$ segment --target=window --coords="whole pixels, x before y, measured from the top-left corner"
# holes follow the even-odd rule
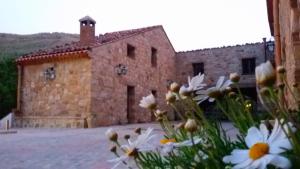
[[[199,74],[199,73],[203,74],[204,72],[204,63],[202,62],[200,63],[194,63],[192,64],[193,68],[194,77],[195,76]]]
[[[155,97],[157,97],[157,91],[155,90],[151,90],[152,95]]]
[[[242,59],[242,74],[246,75],[250,75],[255,73],[255,64],[256,66],[255,62],[255,58],[245,58],[247,59]]]
[[[134,120],[134,113],[135,97],[135,90],[134,86],[127,86],[127,117],[128,123],[130,123],[134,122],[135,118]]]
[[[151,50],[151,63],[152,67],[156,67],[157,65],[157,49],[156,49],[152,47]]]
[[[129,44],[127,44],[127,56],[131,58],[135,58],[135,47]]]

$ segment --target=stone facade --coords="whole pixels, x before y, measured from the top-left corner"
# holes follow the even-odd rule
[[[193,63],[203,62],[206,76],[206,83],[210,85],[214,84],[219,76],[235,72],[242,74],[241,61],[245,58],[255,58],[254,66],[264,61],[266,48],[263,43],[240,45],[229,47],[206,49],[176,53],[162,26],[157,26],[118,32],[107,33],[103,35],[95,36],[95,21],[89,17],[84,17],[80,22],[80,41],[69,44],[47,51],[41,51],[35,54],[31,54],[20,57],[17,61],[19,70],[18,89],[18,104],[15,125],[19,127],[92,127],[117,124],[149,122],[154,120],[153,114],[137,105],[143,97],[152,93],[156,96],[159,107],[164,110],[168,110],[165,100],[165,93],[170,82],[174,81],[184,84],[187,80],[187,76],[193,76]],[[253,72],[249,75],[242,75],[241,82],[244,87],[255,87],[255,78]],[[169,111],[170,119],[174,117],[173,111]]]
[[[206,84],[211,85],[215,84],[220,76],[225,76],[228,78],[230,73],[236,72],[241,75],[240,83],[242,87],[256,87],[255,74],[248,74],[244,75],[242,71],[242,59],[251,58],[255,58],[255,65],[259,65],[260,63],[265,62],[265,55],[266,57],[265,49],[265,45],[262,43],[255,43],[253,44],[249,44],[217,48],[203,49],[191,51],[184,52],[180,52],[176,53],[176,77],[178,78],[179,82],[183,84],[187,82],[187,76],[193,76],[193,63],[204,63],[204,73],[206,76],[205,80]]]
[[[162,26],[157,26],[133,30],[109,33],[98,37],[94,36],[95,22],[90,17],[86,17],[80,20],[81,38],[78,43],[64,45],[62,51],[59,46],[51,52],[41,52],[37,54],[23,56],[17,60],[19,67],[18,112],[15,125],[18,127],[93,127],[106,125],[145,122],[149,122],[154,120],[152,113],[138,106],[139,102],[143,97],[152,93],[156,95],[160,108],[166,109],[166,105],[164,100],[167,89],[167,82],[171,81],[175,81],[175,52]],[[121,64],[126,68],[125,74],[118,74],[117,70]],[[52,79],[50,74],[47,80],[47,72],[55,71],[55,78]],[[135,57],[128,56],[128,50],[132,50],[131,52]],[[170,118],[173,114],[169,112]]]
[[[286,78],[290,85],[297,83],[300,84],[300,2],[296,0],[267,0],[268,11],[270,28],[271,32],[275,39],[275,43],[276,51],[275,56],[277,60],[277,65],[283,65],[286,69]],[[293,97],[287,92],[287,98],[289,103],[291,107],[293,107],[294,101]]]
[[[147,122],[152,121],[150,112],[138,106],[140,100],[145,96],[151,93],[151,91],[156,91],[157,95],[157,99],[161,108],[165,108],[166,106],[164,100],[167,91],[166,84],[167,80],[175,80],[175,53],[162,28],[158,28],[153,30],[128,38],[93,49],[91,56],[92,56],[92,79],[91,112],[96,115],[97,121],[97,125],[122,124],[126,123]],[[134,87],[134,104],[131,112],[127,112],[127,86],[131,86]],[[115,67],[120,64],[125,65],[128,69],[127,75],[118,75],[115,71]],[[157,66],[153,67],[151,64],[151,48],[155,48],[157,51]],[[131,58],[127,56],[127,43],[135,47],[135,57]]]
[[[91,95],[91,60],[86,58],[78,59],[61,61],[51,62],[40,64],[28,65],[24,66],[22,75],[21,110],[22,114],[16,120],[16,126],[33,127],[84,127],[84,121],[90,111]],[[55,77],[53,80],[45,79],[44,73],[49,67],[53,67],[55,71]]]

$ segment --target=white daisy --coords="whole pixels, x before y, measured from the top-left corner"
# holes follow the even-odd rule
[[[135,165],[134,158],[135,160],[136,155],[140,152],[148,151],[153,150],[156,148],[150,144],[151,140],[157,136],[153,134],[152,135],[153,128],[148,128],[145,132],[141,133],[134,142],[131,142],[129,138],[128,141],[128,145],[122,145],[121,148],[122,149],[125,151],[125,154],[117,158],[110,160],[109,161],[109,162],[116,163],[112,168],[113,169],[120,165],[120,164],[125,162],[127,166],[131,167]]]
[[[204,74],[199,73],[196,77],[195,75],[191,80],[190,76],[188,76],[188,85],[184,85],[180,87],[179,92],[179,93],[184,99],[187,95],[188,96],[193,92],[201,89],[205,86],[207,85],[203,83],[204,78]]]
[[[172,91],[168,91],[166,94],[166,99],[167,103],[171,103],[175,102],[177,98],[176,93],[175,95]]]
[[[263,63],[256,67],[255,72],[257,85],[258,84],[262,86],[269,86],[274,84],[276,80],[276,76],[275,71],[270,61],[265,62],[267,63]]]
[[[232,83],[232,81],[230,80],[223,81],[225,80],[225,78],[224,76],[220,76],[216,84],[216,86],[209,88],[205,91],[201,90],[196,92],[197,96],[193,99],[195,100],[199,103],[198,104],[206,100],[207,99],[209,99],[210,102],[212,102],[217,98],[222,95],[222,92],[224,92],[226,88],[230,86]]]
[[[241,149],[237,149],[232,151],[231,155],[226,156],[222,159],[226,163],[231,163],[235,165],[232,169],[255,169],[253,168],[265,169],[268,164],[270,164],[280,168],[291,168],[291,162],[285,157],[279,154],[288,150],[293,149],[289,139],[285,134],[277,119],[276,118],[273,130],[270,134],[267,128],[264,124],[261,124],[259,129],[255,127],[251,127],[248,131],[247,135],[245,138],[245,142],[249,149],[245,150]]]
[[[201,89],[207,85],[203,83],[204,79],[204,74],[199,73],[196,77],[195,75],[191,80],[189,76],[188,78],[188,84],[192,91],[200,90]]]
[[[176,140],[174,139],[161,139],[160,141],[160,145],[159,143],[158,148],[162,155],[167,155],[175,149],[181,147],[188,146],[192,146],[193,144],[191,139],[180,142],[176,142]],[[200,138],[196,137],[192,139],[194,139],[194,144],[198,144],[203,140]]]
[[[145,108],[151,109],[152,110],[156,108],[157,104],[156,105],[156,100],[153,94],[151,94],[147,96],[142,98],[142,100],[140,100],[140,102],[139,106]]]
[[[106,137],[112,141],[117,141],[118,137],[118,135],[116,131],[114,129],[110,128],[105,132]]]

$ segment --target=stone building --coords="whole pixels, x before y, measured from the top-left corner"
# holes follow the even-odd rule
[[[241,73],[241,83],[246,92],[255,98],[255,79],[254,74],[255,66],[269,59],[265,43],[258,43],[190,51],[176,53],[162,26],[156,26],[102,34],[95,37],[95,28],[96,22],[91,18],[87,16],[80,20],[80,41],[22,56],[17,59],[18,69],[18,92],[16,122],[16,126],[23,127],[92,127],[106,125],[142,122],[148,122],[154,119],[152,114],[148,111],[139,107],[138,102],[144,96],[153,93],[157,98],[160,108],[167,109],[164,101],[167,90],[167,86],[171,81],[176,81],[182,84],[186,83],[188,76],[192,76],[201,72],[206,74],[206,83],[210,85],[215,84],[218,77],[222,75],[228,75],[233,72]],[[170,116],[174,116],[170,110]]]
[[[300,0],[266,0],[267,3],[268,17],[271,34],[275,40],[275,59],[276,65],[283,65],[286,69],[286,75],[287,81],[291,84],[300,83]],[[292,100],[293,100],[291,95],[287,95],[288,99],[292,106]]]
[[[196,75],[200,72],[205,74],[205,83],[209,86],[215,85],[217,81],[220,76],[225,76],[229,79],[228,75],[235,72],[241,75],[239,85],[244,95],[251,99],[256,103],[257,101],[256,88],[255,71],[255,67],[260,64],[268,60],[272,60],[273,54],[267,48],[267,42],[265,41],[261,43],[246,44],[244,45],[229,46],[225,47],[204,49],[190,51],[180,52],[176,52],[176,74],[177,80],[181,83],[186,83],[187,79],[186,77]],[[204,106],[208,106],[207,102]]]
[[[117,32],[107,33],[103,35],[95,36],[95,28],[96,22],[91,18],[87,16],[80,20],[80,41],[71,44],[67,44],[45,51],[40,51],[27,55],[21,56],[17,61],[19,74],[18,85],[18,95],[16,121],[16,126],[31,127],[91,127],[103,125],[143,122],[151,121],[153,117],[151,113],[139,107],[138,102],[142,97],[152,92],[157,98],[159,102],[164,103],[163,100],[167,91],[166,82],[175,79],[175,52],[162,26],[156,26]]]

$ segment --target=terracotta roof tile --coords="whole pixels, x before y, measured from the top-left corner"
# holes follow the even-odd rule
[[[65,54],[70,54],[70,52],[83,51],[90,50],[91,48],[99,46],[126,38],[148,31],[161,27],[163,26],[159,25],[155,26],[147,27],[143,28],[135,29],[120,31],[101,34],[100,35],[95,37],[95,42],[89,45],[89,46],[81,44],[78,40],[78,42],[74,42],[63,44],[65,45],[56,46],[50,49],[44,50],[40,50],[26,54],[20,57],[16,60],[18,64],[19,63],[25,60],[34,60],[34,58],[39,59],[43,58],[42,56],[56,57],[56,54],[64,55]]]

